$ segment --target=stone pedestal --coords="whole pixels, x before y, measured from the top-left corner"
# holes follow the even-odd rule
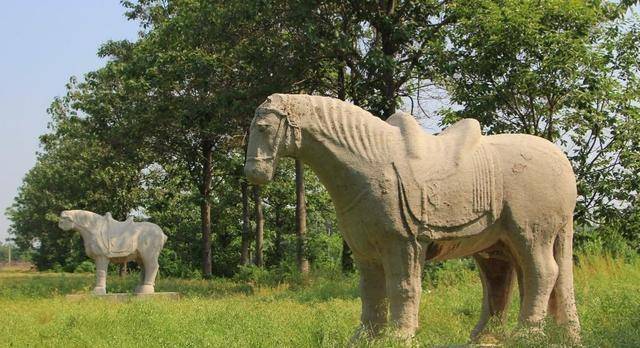
[[[133,300],[150,299],[159,299],[157,298],[165,299],[176,300],[180,299],[180,293],[176,292],[155,292],[157,293],[146,294],[124,293],[108,293],[104,295],[88,294],[71,294],[65,295],[66,299],[75,301],[89,299],[97,298],[117,302],[124,302]]]

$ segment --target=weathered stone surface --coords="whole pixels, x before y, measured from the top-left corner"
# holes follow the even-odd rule
[[[351,104],[330,98],[314,96],[274,94],[258,107],[251,126],[245,173],[252,183],[263,184],[271,180],[278,157],[295,157],[309,165],[327,189],[336,208],[340,230],[351,249],[361,275],[362,327],[356,335],[376,333],[389,322],[401,337],[412,337],[418,326],[418,312],[421,290],[421,271],[425,261],[474,256],[485,289],[481,318],[472,333],[474,339],[481,336],[486,323],[493,317],[500,320],[504,317],[515,278],[519,280],[521,301],[519,320],[522,326],[538,326],[549,312],[577,342],[579,338],[579,323],[574,299],[572,265],[573,212],[577,196],[575,178],[570,164],[563,152],[553,144],[542,138],[520,134],[482,136],[478,122],[471,119],[461,120],[438,135],[426,134],[411,115],[398,112],[386,122]]]
[[[92,212],[81,210],[67,210],[60,213],[59,227],[65,231],[74,230],[80,233],[83,239],[86,254],[96,262],[96,285],[94,289],[94,295],[106,295],[106,280],[107,268],[110,261],[120,263],[131,261],[135,261],[142,266],[141,283],[136,287],[135,292],[141,294],[149,294],[154,292],[155,279],[159,268],[158,257],[167,239],[166,235],[162,231],[159,226],[148,222],[134,222],[131,218],[124,222],[120,222],[113,219],[109,212],[103,216]]]

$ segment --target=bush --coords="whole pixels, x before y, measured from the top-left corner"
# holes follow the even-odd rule
[[[193,268],[191,264],[180,259],[175,251],[164,248],[159,255],[160,273],[162,276],[197,279],[201,279],[202,277],[201,271]]]
[[[620,233],[619,229],[614,226],[610,227],[600,226],[596,228],[590,227],[580,227],[576,228],[574,254],[599,255],[609,255],[615,258],[622,258],[628,261],[637,258],[638,254],[628,240]]]
[[[423,272],[423,286],[426,288],[434,288],[443,285],[449,286],[466,281],[473,277],[477,278],[476,266],[474,261],[470,258],[463,258],[459,259],[455,259],[442,262],[426,263]]]
[[[237,273],[233,277],[234,280],[240,282],[249,283],[253,285],[258,285],[273,284],[278,283],[277,278],[274,274],[265,268],[261,268],[254,265],[249,265],[245,266],[240,266]]]
[[[96,270],[94,262],[87,260],[82,262],[75,268],[73,272],[76,273],[95,273]]]

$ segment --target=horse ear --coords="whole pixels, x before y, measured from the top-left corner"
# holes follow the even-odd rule
[[[63,218],[67,218],[71,220],[73,220],[73,215],[71,211],[69,210],[64,210],[60,213],[60,217]]]
[[[276,109],[279,110],[286,106],[288,103],[289,97],[290,96],[286,94],[274,93],[268,97],[268,100],[271,105],[271,107]]]
[[[256,114],[258,114],[258,111],[261,109],[265,108],[272,103],[271,97],[270,95],[267,99],[256,108]]]
[[[262,106],[267,107],[271,106],[272,107],[275,105],[279,105],[281,102],[283,98],[281,94],[279,94],[275,93],[268,96],[265,102],[264,102],[259,106],[264,107]]]

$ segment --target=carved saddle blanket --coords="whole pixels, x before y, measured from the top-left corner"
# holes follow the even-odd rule
[[[141,230],[135,227],[137,224],[130,218],[123,222],[113,219],[108,212],[104,218],[103,225],[98,231],[97,241],[107,257],[112,258],[128,256],[132,254],[136,251],[138,238]]]
[[[402,217],[406,224],[419,239],[442,240],[472,236],[479,233],[491,224],[499,217],[502,206],[502,182],[501,171],[494,158],[493,151],[488,145],[483,143],[479,125],[476,120],[466,119],[453,125],[439,135],[435,136],[425,133],[411,115],[395,115],[389,119],[389,123],[398,126],[403,134],[406,150],[405,159],[393,162],[397,178],[399,197]]]

